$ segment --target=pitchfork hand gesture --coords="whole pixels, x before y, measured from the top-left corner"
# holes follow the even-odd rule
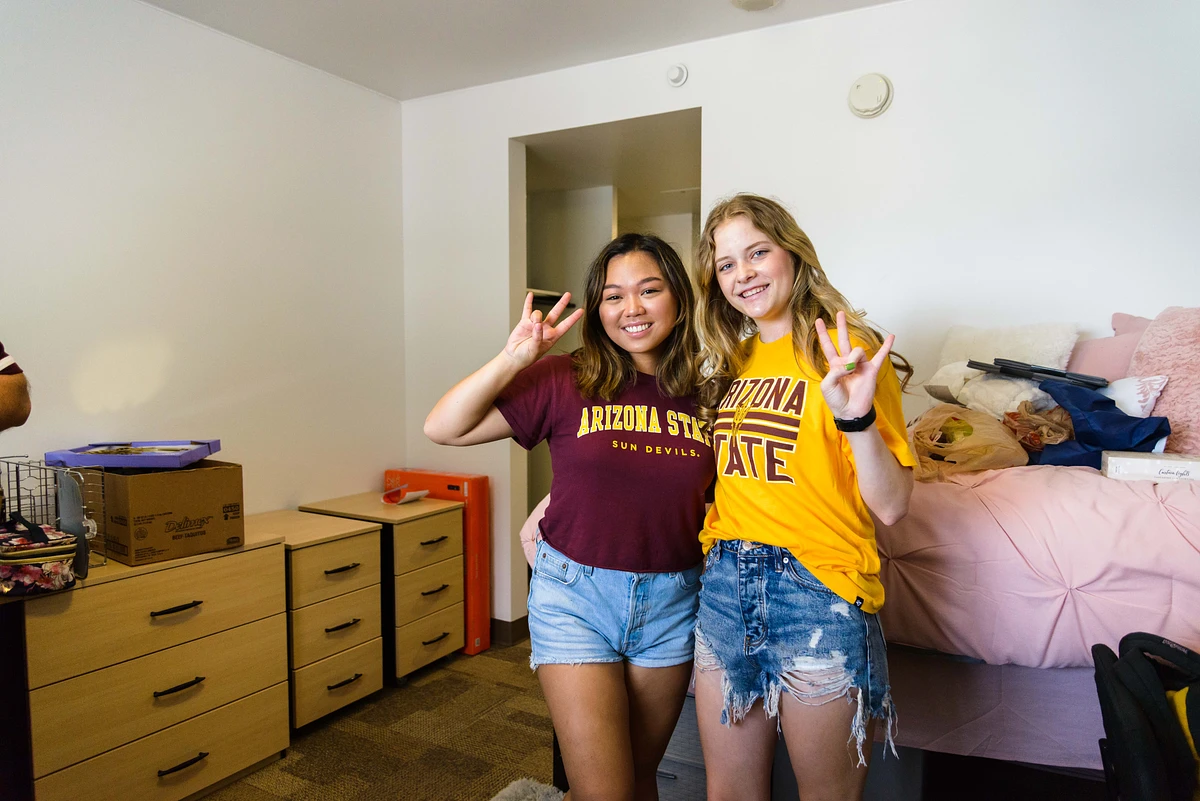
[[[543,322],[542,311],[533,311],[533,293],[529,292],[526,297],[521,318],[508,339],[503,352],[517,365],[518,369],[523,369],[531,365],[552,348],[557,341],[584,315],[584,309],[578,309],[560,322],[557,321],[572,297],[569,292],[565,293],[546,315]]]
[[[878,375],[891,350],[895,335],[889,335],[873,357],[867,361],[862,347],[852,348],[844,312],[839,311],[836,316],[838,343],[835,347],[823,320],[818,318],[815,323],[819,343],[829,364],[829,372],[821,383],[821,391],[830,410],[836,419],[853,419],[865,416],[873,407]]]

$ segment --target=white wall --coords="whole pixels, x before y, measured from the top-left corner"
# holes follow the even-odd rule
[[[1200,303],[1200,194],[1194,190],[1200,171],[1200,98],[1190,78],[1200,67],[1200,4],[1159,0],[914,0],[403,103],[408,454],[411,463],[489,473],[494,479],[496,553],[511,553],[512,499],[524,500],[524,488],[513,485],[511,445],[502,443],[459,451],[433,446],[420,436],[423,416],[446,388],[493,355],[505,339],[513,311],[509,226],[509,138],[698,106],[703,106],[702,207],[737,189],[773,194],[785,200],[811,235],[834,282],[879,324],[898,334],[898,346],[927,377],[948,324],[990,325],[1073,319],[1100,334],[1115,309],[1151,316],[1170,303]],[[851,81],[872,70],[886,73],[897,87],[892,109],[876,120],[855,119],[845,107]],[[513,620],[522,613],[523,566],[497,561],[494,617]],[[676,60],[687,64],[691,78],[681,90],[667,87],[664,70]]]
[[[574,190],[537,192],[528,195],[527,214],[527,263],[529,287],[560,292],[572,292],[572,303],[583,306],[587,271],[600,249],[614,237],[616,221],[616,191],[611,185]],[[532,510],[549,492],[552,479],[552,466],[547,442],[543,442],[528,453],[528,510]],[[569,353],[582,346],[581,325],[575,325],[563,336],[550,352],[554,354]]]
[[[693,214],[671,214],[646,217],[620,217],[619,226],[621,234],[633,232],[653,234],[664,240],[676,250],[689,274],[693,274],[698,235],[699,222]]]
[[[221,438],[219,457],[243,463],[247,511],[262,511],[381,486],[383,468],[405,464],[400,104],[392,100],[132,0],[5,0],[0,10],[0,338],[28,372],[35,406],[27,426],[0,434],[0,454],[41,452],[103,440]]]

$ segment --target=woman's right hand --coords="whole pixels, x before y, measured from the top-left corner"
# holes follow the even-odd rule
[[[531,365],[552,348],[557,342],[584,314],[584,309],[578,309],[560,322],[557,320],[568,304],[571,296],[569,292],[565,293],[543,319],[541,311],[533,311],[533,293],[529,292],[526,297],[521,318],[517,325],[513,330],[504,348],[504,352],[521,370]]]

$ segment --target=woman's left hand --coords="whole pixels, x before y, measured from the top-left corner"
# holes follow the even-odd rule
[[[863,348],[851,346],[844,312],[839,311],[836,317],[838,343],[835,347],[823,319],[817,318],[815,325],[819,342],[830,368],[828,373],[821,383],[821,391],[830,410],[836,419],[853,419],[865,416],[873,406],[878,374],[889,354],[894,341],[894,335],[889,335],[874,356],[867,360]]]

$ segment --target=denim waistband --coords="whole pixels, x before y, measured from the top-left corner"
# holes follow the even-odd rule
[[[716,552],[714,559],[718,561],[726,554],[742,559],[750,559],[763,562],[775,571],[781,571],[785,565],[784,561],[794,559],[789,550],[780,546],[774,546],[746,540],[719,540],[714,543],[712,550]]]

